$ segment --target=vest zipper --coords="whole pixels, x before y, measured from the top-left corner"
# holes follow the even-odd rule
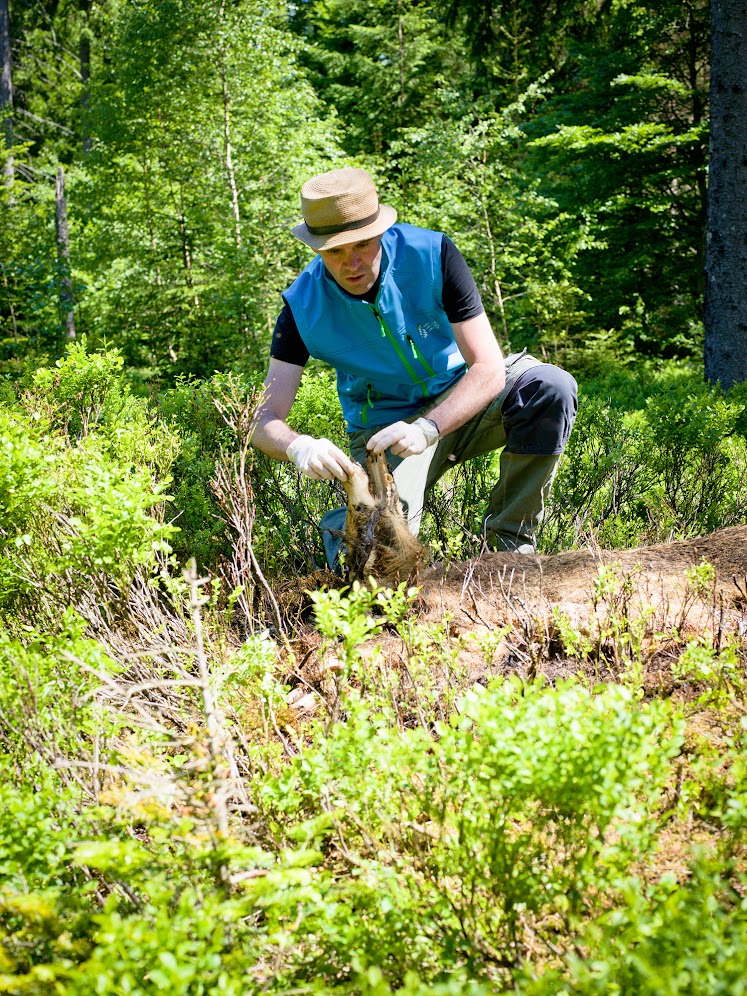
[[[371,305],[371,309],[378,322],[382,336],[388,339],[397,354],[412,380],[418,385],[424,398],[428,397],[426,385],[413,368],[406,355],[402,350],[399,344],[389,331],[386,326],[381,315],[378,311],[375,306]]]
[[[373,401],[371,397],[372,385],[368,384],[366,398],[361,411],[361,420],[364,425],[367,425],[367,410],[373,408]]]
[[[409,343],[414,358],[417,359],[426,371],[429,376],[433,376],[436,374],[418,349],[414,341],[408,333],[406,337]]]

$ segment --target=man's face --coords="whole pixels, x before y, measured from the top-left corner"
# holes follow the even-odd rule
[[[320,250],[319,253],[328,272],[343,289],[353,294],[360,295],[371,289],[380,272],[382,252],[380,236],[325,250]]]

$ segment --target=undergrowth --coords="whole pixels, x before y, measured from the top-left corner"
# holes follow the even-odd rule
[[[589,545],[618,549],[688,538],[747,520],[747,392],[742,385],[727,395],[703,384],[700,375],[672,362],[655,371],[623,372],[581,383],[579,414],[557,474],[538,539],[540,553],[552,553]],[[182,441],[182,453],[176,460],[171,511],[183,528],[174,541],[176,551],[212,568],[218,550],[225,556],[232,541],[217,515],[209,483],[216,458],[232,444],[213,402],[238,382],[218,376],[206,383],[183,383],[160,400],[160,409]],[[345,504],[345,494],[337,482],[308,482],[288,464],[274,462],[255,452],[251,472],[256,508],[255,547],[263,569],[279,577],[311,572],[325,566],[318,521],[328,509]],[[480,523],[498,473],[498,455],[488,455],[453,469],[437,484],[426,501],[421,537],[437,559],[468,559],[480,551]],[[320,370],[306,376],[289,421],[297,430],[330,438],[345,449],[344,424],[330,371]],[[250,384],[242,385],[247,398],[251,395]]]
[[[315,519],[338,496],[252,459],[249,426],[258,391],[236,378],[182,384],[154,409],[129,395],[115,351],[89,357],[76,345],[54,369],[33,375],[20,396],[0,404],[3,433],[0,485],[0,992],[17,994],[398,993],[640,994],[743,993],[747,990],[747,698],[744,612],[718,610],[712,566],[703,562],[682,578],[684,597],[676,617],[634,600],[632,579],[611,567],[599,569],[587,624],[560,611],[540,620],[517,603],[511,623],[459,633],[448,618],[428,625],[418,616],[418,589],[364,586],[314,591],[305,610],[292,613],[277,578],[319,567]],[[674,385],[657,394],[648,383],[626,412],[601,396],[591,403],[555,492],[574,496],[572,510],[553,509],[545,542],[604,536],[686,534],[734,521],[741,506],[742,403]],[[615,468],[614,452],[648,485],[643,498]],[[468,532],[445,531],[442,540],[452,555],[470,543]],[[202,562],[186,558],[193,537]],[[481,656],[480,681],[468,663]]]

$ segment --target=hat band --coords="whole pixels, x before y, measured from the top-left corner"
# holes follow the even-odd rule
[[[331,235],[354,230],[366,227],[376,221],[380,214],[380,207],[378,207],[375,213],[363,219],[339,225],[327,226],[312,226],[306,223],[307,230],[314,236],[320,236]]]

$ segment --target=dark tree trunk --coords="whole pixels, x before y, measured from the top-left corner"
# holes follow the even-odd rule
[[[747,379],[747,0],[713,0],[711,9],[712,49],[710,96],[710,131],[705,310],[705,377],[712,383],[718,382],[726,389]]]
[[[60,286],[60,307],[68,339],[75,339],[73,300],[73,290],[70,264],[69,237],[64,181],[64,170],[59,166],[56,180],[55,212],[58,265]]]
[[[82,20],[79,47],[79,59],[81,82],[81,128],[82,148],[84,153],[88,153],[91,148],[91,142],[88,118],[88,106],[89,102],[88,89],[88,82],[90,74],[91,44],[91,36],[88,21],[92,0],[79,0],[79,10],[83,16]]]
[[[9,150],[13,143],[13,120],[12,116],[13,100],[9,11],[8,0],[0,0],[0,59],[1,63],[0,84],[0,125],[3,131],[5,148]],[[7,180],[12,183],[14,170],[12,156],[8,155],[5,162],[4,171]]]

